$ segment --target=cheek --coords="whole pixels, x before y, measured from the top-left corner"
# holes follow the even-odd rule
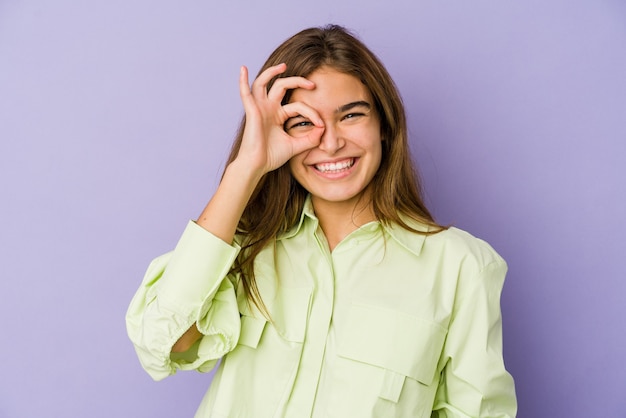
[[[291,175],[297,180],[299,181],[299,177],[300,177],[299,173],[305,168],[303,165],[304,156],[301,154],[293,157],[289,160],[287,164],[288,164]]]
[[[382,150],[384,145],[380,133],[377,131],[373,132],[372,130],[367,130],[369,131],[363,133],[361,137],[365,139],[363,140],[362,147],[366,150],[376,156],[382,156]]]
[[[373,165],[375,165],[374,172],[378,172],[382,164],[383,154],[383,140],[378,137],[371,142],[369,150],[372,157]]]

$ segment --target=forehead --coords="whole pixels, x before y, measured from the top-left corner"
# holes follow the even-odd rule
[[[368,89],[357,77],[341,72],[329,67],[322,67],[312,73],[306,78],[314,82],[316,87],[313,90],[295,89],[291,95],[290,102],[296,101],[305,103],[320,112],[333,112],[341,106],[350,103],[358,101],[364,101],[373,106],[371,95]]]

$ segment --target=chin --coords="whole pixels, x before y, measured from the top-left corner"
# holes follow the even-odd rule
[[[310,192],[314,200],[317,199],[332,203],[344,203],[355,202],[363,197],[364,189],[356,192],[339,192],[331,193],[327,192],[321,193],[317,193],[314,191]]]

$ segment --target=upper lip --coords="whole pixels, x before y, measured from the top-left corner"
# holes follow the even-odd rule
[[[310,163],[308,164],[311,165],[316,165],[329,164],[342,162],[350,160],[354,161],[355,159],[356,161],[356,157],[341,157],[343,158],[338,158],[327,160],[321,160],[316,162]]]

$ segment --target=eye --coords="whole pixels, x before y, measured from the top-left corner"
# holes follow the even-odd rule
[[[295,119],[295,118],[292,120],[288,120],[285,124],[285,130],[288,131],[295,129],[299,129],[300,130],[313,126],[312,122],[303,118],[299,118]]]
[[[366,114],[362,113],[352,112],[354,113],[349,113],[345,115],[341,118],[342,121],[347,120],[347,121],[351,120],[355,120],[361,117],[366,116],[364,115]]]

